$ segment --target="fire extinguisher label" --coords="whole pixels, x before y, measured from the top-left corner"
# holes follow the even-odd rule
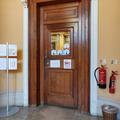
[[[115,89],[115,80],[112,80],[111,88],[114,89]]]
[[[115,80],[111,80],[111,84],[109,90],[110,93],[115,93]]]
[[[99,79],[100,84],[106,84],[106,76],[105,72],[101,71],[99,76],[100,80]]]

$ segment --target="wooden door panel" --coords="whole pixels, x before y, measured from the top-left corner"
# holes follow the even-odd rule
[[[54,21],[63,19],[72,18],[77,18],[78,14],[77,13],[77,7],[73,7],[71,8],[57,9],[50,11],[45,11],[44,18],[45,21]],[[59,15],[58,13],[59,11]]]
[[[73,73],[70,69],[69,71],[67,70],[50,70],[46,73],[48,73],[48,80],[47,78],[48,82],[48,95],[57,95],[64,96],[68,95],[66,96],[71,96],[72,98],[73,94],[73,89],[72,91],[73,86],[72,88],[73,84],[72,80],[73,78]]]
[[[55,70],[51,69],[53,70],[48,70],[47,73],[48,74],[47,77],[47,90],[48,88],[47,95],[47,101],[45,101],[49,104],[60,105],[62,106],[75,107],[74,104],[75,104],[74,101],[74,94],[73,85],[74,87],[73,82],[73,71],[71,70]]]
[[[78,13],[79,9],[79,3],[77,2],[75,3],[59,4],[55,6],[48,6],[44,7],[44,11],[43,15],[44,13],[43,20],[44,18],[44,23],[46,24],[50,23],[48,24],[52,23],[61,22],[70,21],[70,19],[75,19],[79,17],[79,11]]]

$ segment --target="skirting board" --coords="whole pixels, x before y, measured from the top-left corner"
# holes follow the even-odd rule
[[[101,106],[105,104],[108,105],[112,105],[118,108],[119,109],[118,112],[117,116],[117,120],[120,120],[120,102],[115,101],[104,98],[100,97],[98,97],[98,110],[97,108],[98,112],[97,110],[98,116],[102,116],[102,111]]]
[[[20,92],[10,92],[9,95],[9,103],[10,105],[23,106],[24,101],[23,96],[23,91],[18,91]],[[2,107],[6,106],[7,102],[7,94],[5,93],[0,92],[0,107]]]

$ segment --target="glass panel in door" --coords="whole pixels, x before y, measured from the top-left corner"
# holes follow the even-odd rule
[[[67,31],[63,32],[51,32],[51,54],[52,56],[59,55],[63,56],[64,55],[70,55],[70,46],[71,48],[70,43],[70,31]]]

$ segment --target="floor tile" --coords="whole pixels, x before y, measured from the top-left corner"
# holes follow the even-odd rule
[[[74,109],[63,108],[54,106],[46,106],[42,107],[26,107],[20,108],[20,111],[14,115],[6,118],[0,118],[0,120],[102,120],[102,118],[98,117],[90,116],[89,114],[85,114],[84,112],[84,114],[80,113],[79,112],[78,110]]]

